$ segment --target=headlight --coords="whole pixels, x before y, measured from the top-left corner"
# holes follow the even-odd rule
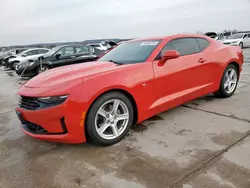
[[[44,97],[37,98],[37,100],[43,103],[52,104],[59,104],[63,102],[67,99],[68,95],[61,95],[63,96],[58,96]]]
[[[32,66],[35,62],[34,61],[30,61],[28,64],[28,66]]]

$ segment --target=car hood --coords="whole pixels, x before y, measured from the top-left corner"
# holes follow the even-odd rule
[[[97,75],[99,76],[108,72],[117,70],[118,69],[133,66],[136,64],[119,65],[109,62],[103,62],[98,61],[94,62],[91,62],[73,65],[66,66],[49,70],[33,78],[27,82],[24,86],[32,88],[39,87],[59,87],[63,85],[64,86],[77,80],[85,81],[87,79]]]

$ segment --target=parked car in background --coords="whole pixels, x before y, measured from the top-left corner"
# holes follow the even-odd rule
[[[21,123],[21,130],[26,134],[41,140],[69,143],[79,143],[86,142],[87,138],[98,145],[110,145],[118,142],[125,137],[133,124],[139,123],[157,114],[204,95],[213,93],[217,96],[226,98],[232,96],[236,90],[243,64],[243,57],[242,50],[235,46],[227,46],[218,41],[202,35],[188,34],[181,34],[172,36],[141,39],[123,42],[110,51],[97,61],[59,68],[45,72],[26,82],[19,90],[20,102],[16,109],[18,117]],[[71,49],[65,50],[71,55],[75,50]],[[52,55],[56,57],[57,51]]]
[[[228,39],[224,40],[223,43],[227,45],[240,46],[241,48],[246,47],[250,47],[250,33],[239,33],[231,35]]]
[[[218,38],[218,33],[214,32],[206,32],[205,35],[213,39],[217,40]]]
[[[28,48],[16,48],[18,49],[13,49],[3,52],[0,56],[0,65],[4,65],[8,60],[18,54],[19,54],[27,49]]]
[[[52,49],[52,50],[45,54],[39,57],[38,60],[34,61],[25,62],[18,64],[16,68],[16,72],[18,75],[27,76],[34,76],[40,73],[48,70],[54,68],[67,65],[92,61],[96,60],[103,52],[90,46],[79,44],[71,44],[73,45],[69,45],[59,46]]]
[[[86,45],[91,46],[98,49],[98,50],[102,50],[105,51],[109,48],[105,45],[100,43],[94,43],[92,44],[88,44]]]
[[[15,70],[16,66],[20,63],[24,63],[30,61],[34,61],[38,60],[38,57],[45,53],[49,52],[49,49],[45,48],[34,48],[26,50],[19,54],[9,59],[5,66],[11,68],[13,70]]]

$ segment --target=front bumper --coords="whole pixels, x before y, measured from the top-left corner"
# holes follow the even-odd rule
[[[39,87],[30,86],[27,83],[19,89],[18,95],[22,96],[19,105],[16,109],[18,117],[21,123],[21,130],[26,134],[32,137],[40,140],[56,142],[67,143],[82,143],[86,142],[85,132],[84,128],[85,116],[88,107],[87,103],[83,100],[81,100],[82,80],[78,79],[80,80],[75,80],[70,83],[55,86]],[[54,104],[44,105],[39,102],[36,97],[53,96],[59,96],[59,93],[68,94],[68,98],[60,104]]]
[[[31,66],[26,67],[26,70],[25,67],[23,66],[17,65],[16,69],[16,73],[20,76],[22,75],[23,77],[28,76],[35,76],[36,74],[36,70],[33,66],[29,67]],[[25,71],[23,70],[25,69]]]
[[[56,142],[67,143],[82,143],[87,141],[84,134],[84,127],[80,125],[81,117],[81,113],[77,114],[78,113],[71,113],[63,104],[57,106],[39,110],[28,110],[18,107],[16,110],[17,116],[21,123],[20,128],[24,133],[32,137],[40,140]]]

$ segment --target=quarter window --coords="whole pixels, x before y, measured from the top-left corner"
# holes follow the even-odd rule
[[[182,38],[178,39],[175,39],[167,43],[165,47],[162,49],[161,54],[161,55],[165,53],[165,51],[170,50],[174,50],[178,51],[181,56],[186,55],[194,54],[195,53],[199,53],[200,51],[199,46],[195,38]]]
[[[197,41],[199,45],[200,51],[202,51],[207,48],[210,44],[206,39],[198,38],[197,37]]]

